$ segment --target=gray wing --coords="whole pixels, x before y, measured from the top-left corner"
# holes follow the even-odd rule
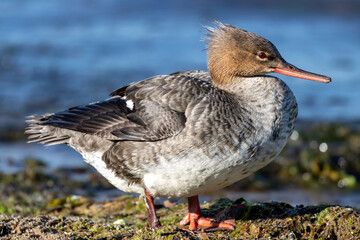
[[[77,107],[45,117],[41,122],[42,125],[49,125],[95,135],[111,140],[153,141],[157,141],[163,139],[174,136],[181,132],[184,127],[187,120],[186,115],[187,108],[195,105],[200,102],[204,93],[209,91],[212,87],[209,81],[209,73],[202,71],[186,71],[166,75],[156,76],[140,82],[133,83],[116,90],[110,95],[113,97],[105,101]]]

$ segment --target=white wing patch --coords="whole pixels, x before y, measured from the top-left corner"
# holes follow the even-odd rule
[[[126,100],[126,96],[122,96],[124,97],[121,97],[121,99],[126,101],[126,104],[127,108],[131,110],[131,112],[134,108],[134,102],[131,100]]]
[[[134,106],[134,102],[131,100],[126,100],[126,105],[128,109],[133,110]]]

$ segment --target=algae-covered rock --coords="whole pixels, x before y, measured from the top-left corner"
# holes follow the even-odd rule
[[[360,213],[355,209],[347,207],[323,205],[319,206],[294,206],[284,203],[272,202],[251,204],[242,199],[234,201],[227,199],[221,199],[216,202],[201,204],[202,210],[205,216],[209,217],[221,210],[221,214],[216,217],[220,220],[229,219],[236,219],[236,230],[232,232],[217,231],[208,233],[207,230],[194,231],[185,231],[178,227],[180,219],[187,211],[187,205],[183,203],[174,204],[170,207],[157,206],[159,215],[164,227],[157,231],[153,231],[145,226],[146,218],[146,212],[143,208],[143,201],[137,197],[123,196],[110,201],[98,202],[83,198],[78,198],[79,202],[72,204],[65,204],[70,200],[58,201],[62,208],[54,209],[52,203],[48,205],[51,210],[43,209],[49,215],[41,215],[30,217],[0,215],[0,232],[2,239],[25,239],[29,238],[48,239],[267,239],[360,239]]]

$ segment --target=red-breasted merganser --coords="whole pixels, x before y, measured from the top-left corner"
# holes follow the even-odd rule
[[[190,223],[191,230],[203,227],[216,227],[234,229],[233,224],[226,222],[216,222],[201,216],[198,195],[218,190],[244,178],[271,162],[282,150],[294,128],[297,115],[297,104],[293,93],[285,83],[276,77],[262,75],[273,72],[328,83],[331,78],[301,70],[286,62],[271,42],[253,33],[217,22],[217,27],[208,29],[208,71],[185,71],[152,77],[120,88],[111,93],[112,97],[104,101],[72,108],[58,113],[35,115],[29,117],[26,132],[29,136],[29,142],[38,142],[49,145],[66,144],[78,151],[84,157],[85,161],[93,166],[118,189],[127,192],[145,194],[147,203],[148,225],[155,229],[161,226],[154,208],[153,197],[188,198],[189,212],[179,224],[184,225]]]

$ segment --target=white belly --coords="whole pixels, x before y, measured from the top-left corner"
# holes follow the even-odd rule
[[[108,168],[107,167],[105,163],[102,159],[103,153],[101,152],[80,152],[87,163],[91,165],[102,175],[112,184],[117,188],[125,192],[138,193],[142,194],[144,190],[141,186],[132,184],[131,186],[127,181],[126,181],[120,178],[115,175],[114,171]]]
[[[205,155],[202,149],[194,149],[184,155],[169,159],[161,156],[157,156],[157,163],[153,165],[148,163],[137,170],[142,171],[144,186],[137,184],[131,184],[125,179],[118,177],[112,169],[107,168],[106,163],[102,160],[103,152],[99,151],[90,152],[77,148],[84,158],[86,162],[90,164],[112,184],[119,189],[125,192],[140,193],[144,193],[144,187],[149,190],[153,196],[174,198],[179,197],[189,197],[219,190],[248,176],[257,170],[268,164],[280,151],[286,142],[285,138],[283,143],[275,142],[267,142],[272,146],[266,146],[267,152],[260,152],[255,156],[249,156],[246,149],[250,146],[245,142],[241,143],[239,149],[235,152],[222,146],[222,151],[218,151],[216,144],[207,147],[214,150],[209,155]],[[219,152],[228,152],[228,155],[219,154]]]
[[[152,169],[148,169],[148,173],[145,174],[143,181],[147,189],[155,196],[174,198],[179,197],[188,197],[216,191],[234,183],[248,176],[271,161],[274,156],[270,159],[267,159],[260,164],[252,159],[248,161],[238,153],[226,158],[219,155],[214,155],[213,157],[205,158],[201,150],[198,150],[198,152],[194,152],[184,157],[178,159],[174,158],[169,161],[160,161],[156,168]]]

